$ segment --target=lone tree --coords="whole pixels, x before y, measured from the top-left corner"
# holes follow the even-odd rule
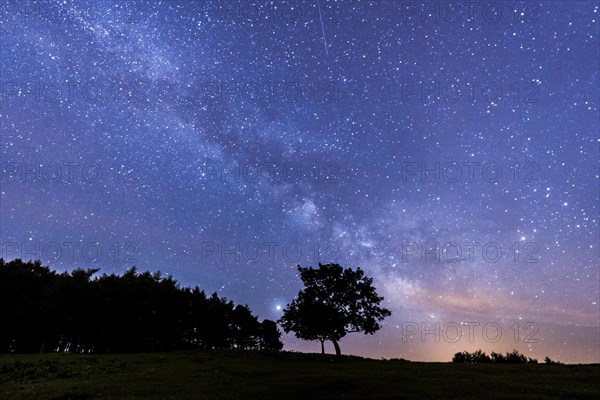
[[[337,264],[319,264],[319,269],[297,266],[305,287],[291,303],[287,305],[282,316],[278,322],[287,334],[292,330],[298,338],[311,341],[321,341],[321,352],[324,353],[324,341],[331,341],[335,347],[336,355],[341,355],[339,342],[346,334],[354,332],[362,332],[366,334],[372,334],[380,329],[379,321],[392,314],[389,310],[378,306],[384,297],[379,296],[372,285],[373,279],[365,276],[363,271],[359,267],[355,270],[344,268]]]

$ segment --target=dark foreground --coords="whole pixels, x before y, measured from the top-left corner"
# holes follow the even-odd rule
[[[385,361],[345,357],[339,358],[314,354],[192,351],[188,352],[89,356],[57,354],[41,355],[0,355],[0,399],[71,400],[98,399],[277,399],[479,399],[600,399],[600,388],[596,380],[600,374],[600,364],[588,365],[469,365],[445,363],[421,363],[397,361]]]

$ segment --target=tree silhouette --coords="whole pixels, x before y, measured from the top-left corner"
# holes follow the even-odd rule
[[[491,362],[491,358],[484,352],[480,349],[471,354],[472,362],[473,363],[489,363]]]
[[[506,363],[513,364],[518,364],[527,363],[527,357],[518,351],[514,349],[511,353],[507,353],[506,358]]]
[[[455,353],[452,359],[453,364],[454,363],[471,363],[471,354],[466,351],[462,351],[464,352],[459,352]]]
[[[259,348],[262,350],[279,351],[283,348],[283,344],[280,339],[281,335],[279,331],[275,322],[270,320],[265,320],[260,324],[259,331],[260,329],[259,340]]]
[[[335,347],[336,355],[340,355],[341,351],[338,342],[347,334],[353,332],[362,332],[366,334],[372,334],[380,329],[379,321],[392,314],[389,310],[378,305],[384,299],[378,295],[372,284],[372,278],[366,277],[360,268],[353,270],[349,268],[345,269],[338,264],[319,264],[319,268],[314,269],[298,266],[298,270],[305,287],[291,303],[287,305],[279,322],[286,333],[293,331],[297,337],[306,340],[321,342],[321,350],[324,354],[323,342],[331,341]]]
[[[247,349],[256,348],[258,345],[258,339],[260,324],[252,314],[248,306],[237,305],[234,309],[232,314],[232,318],[234,326],[235,336],[234,335],[235,347],[242,350]]]

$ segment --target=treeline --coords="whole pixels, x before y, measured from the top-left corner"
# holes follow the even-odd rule
[[[173,278],[161,276],[160,272],[152,274],[148,272],[138,273],[135,267],[120,275],[111,274],[93,278],[99,269],[76,270],[59,274],[38,262],[24,262],[18,259],[8,262],[0,259],[0,353],[60,352],[83,353],[150,352],[196,348],[217,349],[245,349],[282,350],[280,333],[275,322],[268,320],[260,322],[247,306],[237,305],[215,293],[209,296],[198,288],[182,288]]]
[[[492,352],[488,355],[481,350],[477,350],[476,352],[470,353],[466,351],[455,353],[452,360],[453,363],[468,363],[472,364],[477,363],[492,363],[515,364],[537,364],[539,360],[528,357],[516,350],[504,354],[500,353]],[[560,364],[560,362],[551,360],[549,357],[545,357],[545,364]]]

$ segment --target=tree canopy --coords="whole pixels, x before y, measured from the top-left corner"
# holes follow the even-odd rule
[[[366,334],[372,334],[381,328],[379,322],[392,314],[389,310],[379,306],[384,297],[379,296],[372,284],[374,279],[365,276],[362,269],[344,268],[338,264],[319,264],[319,268],[297,267],[305,287],[291,303],[287,305],[279,322],[286,333],[293,331],[298,338],[311,341],[321,341],[321,351],[324,352],[323,342],[331,341],[335,348],[337,356],[341,354],[338,342],[347,334],[353,332],[362,332]]]

